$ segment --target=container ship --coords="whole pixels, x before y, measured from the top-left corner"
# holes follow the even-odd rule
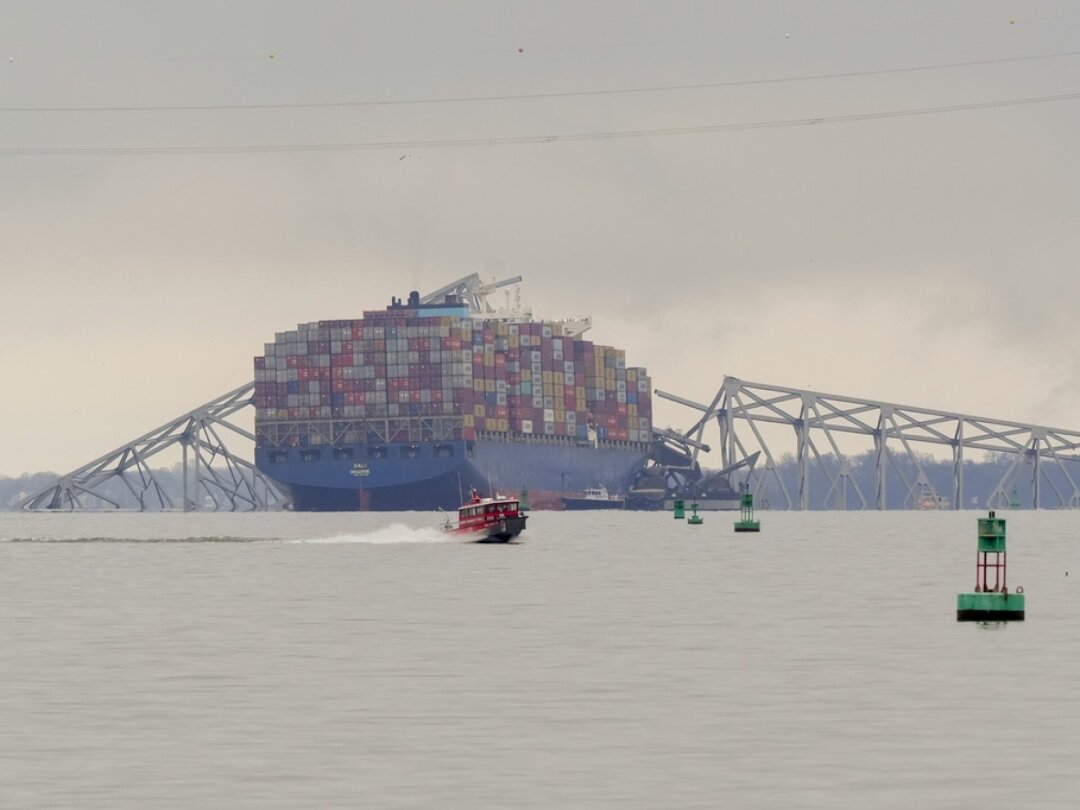
[[[496,289],[520,282],[520,277],[484,285],[475,273],[422,298],[416,291],[358,319],[299,324],[295,330],[279,333],[254,360],[256,466],[288,491],[296,510],[316,511],[456,509],[473,488],[483,494],[525,492],[531,508],[562,509],[564,497],[601,484],[613,493],[627,493],[647,462],[652,438],[651,382],[644,368],[627,366],[624,350],[583,339],[590,320],[537,321],[518,306],[492,310],[486,296]]]

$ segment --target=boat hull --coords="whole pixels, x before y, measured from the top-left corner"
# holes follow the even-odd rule
[[[607,499],[563,497],[562,501],[564,510],[572,511],[585,510],[620,510],[624,509],[624,503],[623,499]]]
[[[526,526],[527,516],[520,515],[501,519],[497,524],[495,524],[481,528],[469,529],[449,529],[448,532],[457,538],[467,542],[488,543],[503,543],[511,541],[522,533]]]

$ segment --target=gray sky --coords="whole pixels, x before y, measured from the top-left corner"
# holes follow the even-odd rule
[[[594,316],[593,341],[625,347],[629,363],[647,366],[657,387],[708,401],[724,376],[1080,429],[1080,371],[1075,346],[1080,236],[1080,99],[832,123],[838,117],[1080,93],[1080,38],[1080,8],[1069,2],[570,2],[81,2],[8,2],[0,12],[0,342],[0,474],[70,469],[251,378],[251,359],[274,334],[310,320],[355,317],[413,289],[429,291],[467,273],[525,276],[524,298],[538,316]],[[396,143],[692,128],[824,118],[819,124],[584,141],[263,153],[256,146]],[[530,95],[546,97],[416,104],[309,105]],[[569,92],[701,85],[726,87],[566,96]],[[657,423],[687,425],[690,413],[658,402]],[[230,155],[184,153],[197,146],[250,148]]]

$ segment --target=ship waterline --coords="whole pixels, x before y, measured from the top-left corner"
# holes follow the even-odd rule
[[[581,490],[589,482],[600,481],[614,491],[626,491],[646,460],[647,445],[593,446],[518,443],[481,439],[477,440],[420,444],[357,445],[321,448],[317,457],[309,450],[274,451],[258,448],[255,463],[288,490],[297,511],[396,511],[454,509],[462,499],[472,488],[484,494],[527,492],[531,509],[562,509],[565,493]]]

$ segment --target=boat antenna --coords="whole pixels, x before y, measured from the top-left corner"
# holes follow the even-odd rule
[[[460,470],[457,474],[458,487],[459,491],[459,496],[458,503],[464,503],[463,497],[463,493],[460,472]]]

